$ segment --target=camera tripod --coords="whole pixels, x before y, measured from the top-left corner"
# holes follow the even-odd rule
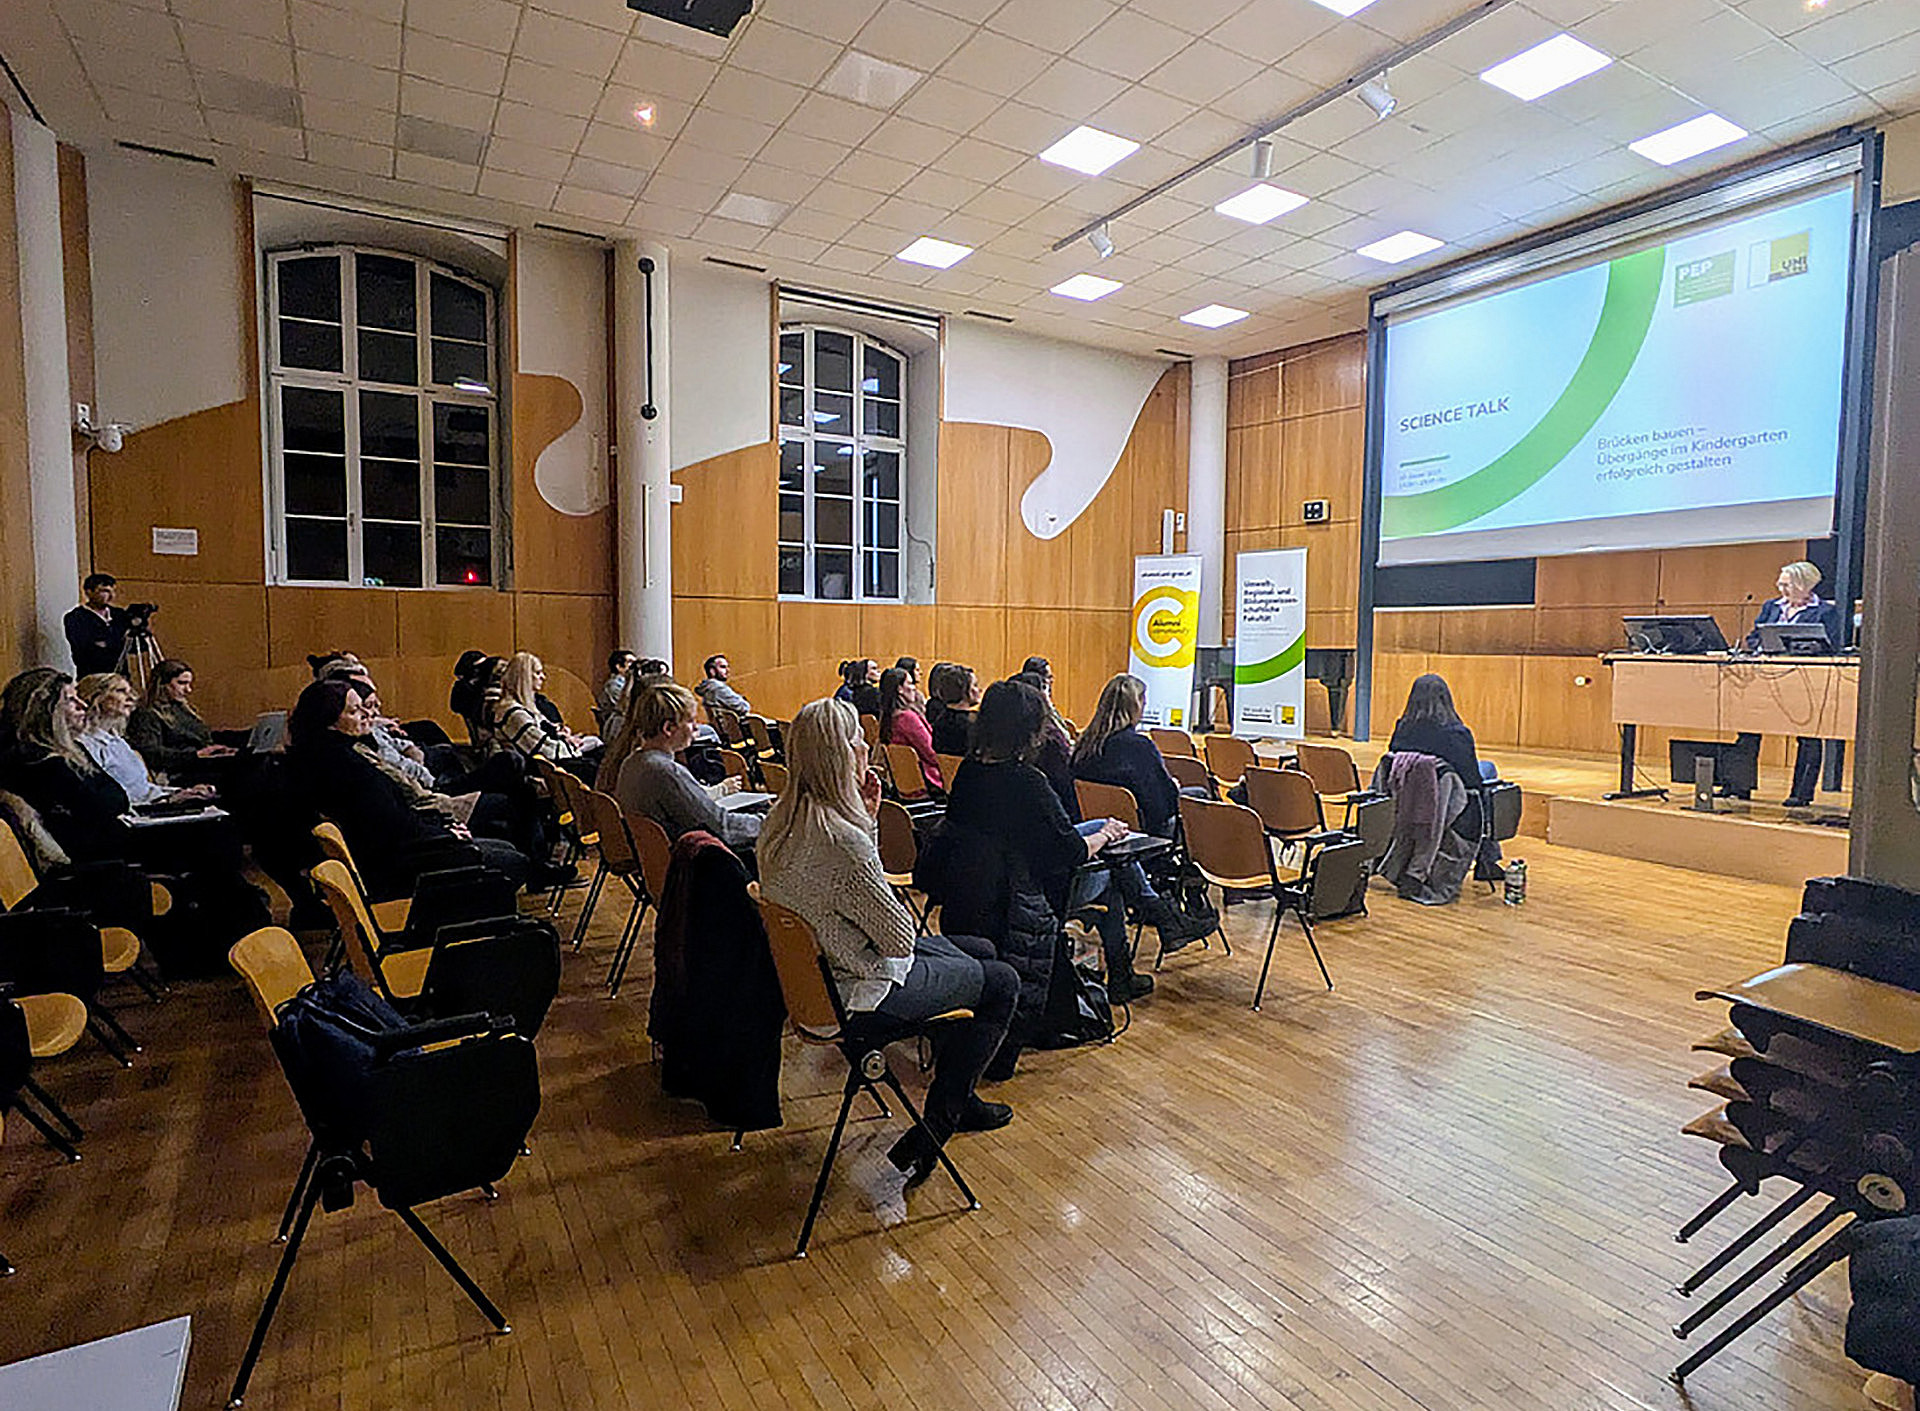
[[[115,669],[117,673],[127,678],[137,691],[144,695],[153,670],[165,655],[150,626],[130,627]]]

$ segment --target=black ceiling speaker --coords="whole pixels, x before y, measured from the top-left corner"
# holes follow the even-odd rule
[[[629,9],[728,38],[739,22],[751,9],[752,0],[626,0]]]

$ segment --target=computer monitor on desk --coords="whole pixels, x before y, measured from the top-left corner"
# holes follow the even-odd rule
[[[1756,629],[1760,651],[1769,654],[1832,655],[1835,649],[1824,623],[1817,622],[1774,622],[1757,624]]]
[[[1709,615],[1655,616],[1629,616],[1622,619],[1630,650],[1655,654],[1696,655],[1728,651],[1728,644],[1715,618]]]

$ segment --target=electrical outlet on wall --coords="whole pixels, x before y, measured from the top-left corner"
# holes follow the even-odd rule
[[[1325,499],[1316,499],[1303,502],[1302,509],[1302,518],[1304,523],[1312,524],[1329,522],[1330,516],[1330,502]]]

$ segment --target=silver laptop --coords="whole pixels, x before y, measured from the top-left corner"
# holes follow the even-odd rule
[[[286,746],[288,712],[284,710],[261,712],[256,718],[248,739],[247,752],[251,754],[262,754],[282,751]]]

